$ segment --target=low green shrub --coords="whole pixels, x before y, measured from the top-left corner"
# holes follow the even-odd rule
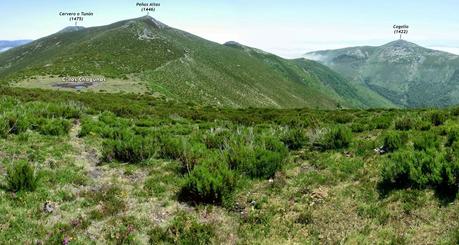
[[[293,150],[297,150],[302,148],[307,144],[308,140],[308,138],[304,130],[297,128],[293,128],[295,129],[289,129],[282,135],[281,140],[287,147],[288,149]]]
[[[160,141],[161,147],[159,152],[159,156],[166,159],[176,160],[182,162],[182,172],[190,172],[197,163],[201,159],[206,155],[207,151],[206,146],[202,143],[185,137],[181,137],[161,136]]]
[[[81,119],[81,128],[79,134],[78,132],[78,137],[85,137],[91,134],[97,134],[101,136],[102,136],[102,128],[104,127],[109,128],[106,126],[101,122],[96,121],[91,118],[87,117],[85,117]]]
[[[281,168],[284,160],[284,156],[280,153],[257,148],[255,150],[255,154],[252,162],[249,161],[243,162],[245,164],[240,164],[239,169],[247,175],[253,178],[268,178],[273,177],[276,172]]]
[[[422,131],[427,131],[431,129],[432,123],[429,121],[420,119],[416,121],[415,125],[415,129]]]
[[[352,122],[353,118],[354,117],[350,114],[346,113],[334,113],[332,117],[335,122],[339,124],[344,124]]]
[[[181,154],[184,150],[184,143],[182,139],[182,138],[167,136],[169,135],[164,135],[160,137],[161,150],[160,151],[160,157],[166,159],[173,159],[171,160],[180,159]]]
[[[238,171],[252,178],[268,178],[273,177],[276,172],[281,168],[285,160],[288,155],[288,151],[284,144],[274,137],[266,136],[257,140],[254,145],[236,144],[231,146],[227,153],[227,157],[230,168]]]
[[[351,127],[352,132],[359,133],[364,132],[366,129],[366,125],[361,123],[356,122],[352,124]]]
[[[226,162],[219,157],[210,156],[195,167],[185,178],[185,180],[180,192],[179,196],[181,200],[196,203],[200,203],[221,204],[230,200],[232,193],[236,186],[236,178],[232,171],[228,167]]]
[[[182,172],[189,172],[197,165],[200,160],[204,158],[208,154],[210,154],[207,150],[206,146],[204,144],[194,141],[196,142],[188,142],[184,143],[183,148],[183,150],[179,156],[178,160],[179,160],[182,165]]]
[[[443,125],[447,118],[446,114],[440,111],[434,111],[436,112],[432,112],[430,116],[431,121],[434,126],[438,126]]]
[[[8,122],[5,117],[0,117],[0,138],[6,138],[8,135],[10,130]]]
[[[8,122],[9,132],[12,134],[19,134],[24,132],[28,130],[31,125],[29,115],[24,113],[25,114],[18,115],[20,114],[7,114],[6,117]]]
[[[231,132],[228,130],[219,130],[221,131],[214,132],[210,132],[206,134],[204,134],[202,140],[208,149],[218,149],[222,150],[228,145],[228,141],[231,136]]]
[[[27,191],[34,191],[37,187],[40,179],[40,175],[35,170],[33,166],[26,161],[19,161],[14,163],[7,168],[6,183],[7,181],[6,188],[7,190],[12,192]]]
[[[370,141],[362,139],[358,139],[354,142],[355,146],[356,150],[355,149],[355,154],[359,156],[370,156],[374,155],[374,149],[380,146],[374,141]]]
[[[445,145],[445,146],[450,147],[454,144],[454,143],[459,141],[459,128],[452,128],[448,130],[447,137],[447,141]]]
[[[393,152],[401,148],[404,144],[404,138],[401,134],[397,132],[390,131],[386,133],[383,138],[383,149],[387,152]]]
[[[349,131],[349,128],[341,126],[336,126],[329,129],[328,130],[319,141],[319,147],[323,150],[340,149],[345,148],[349,146],[352,140],[352,133],[350,129]]]
[[[456,108],[452,108],[450,111],[451,115],[455,116],[459,116],[459,107],[454,107]]]
[[[414,137],[413,142],[414,149],[420,151],[424,151],[428,149],[438,149],[440,145],[437,135],[431,132],[424,132]]]
[[[404,117],[397,119],[395,122],[395,128],[396,130],[405,131],[412,129],[414,126],[414,120],[409,117]]]
[[[392,121],[391,117],[387,116],[381,116],[373,119],[371,123],[373,127],[373,128],[378,129],[387,129],[391,126],[392,122]]]
[[[106,140],[103,144],[103,154],[104,160],[110,162],[116,160],[123,162],[138,163],[148,159],[154,156],[159,150],[159,146],[157,142],[153,139],[149,138],[145,138],[138,136],[133,136],[129,138],[121,140]]]
[[[381,171],[381,182],[384,187],[389,188],[404,188],[408,187],[423,188],[433,188],[439,191],[452,190],[448,192],[454,195],[458,192],[459,176],[459,165],[458,161],[451,161],[446,153],[433,149],[428,149],[425,151],[411,151],[407,150],[397,152],[390,156]]]
[[[75,119],[80,117],[84,109],[82,106],[75,102],[55,103],[32,102],[32,103],[28,105],[31,109],[31,112],[37,116],[45,118],[56,118]]]
[[[67,120],[63,119],[44,119],[40,124],[38,128],[38,130],[41,134],[46,135],[56,136],[67,135],[71,127],[71,123]]]

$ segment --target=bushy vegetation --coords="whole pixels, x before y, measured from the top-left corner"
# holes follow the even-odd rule
[[[352,140],[352,133],[350,129],[346,127],[342,126],[336,126],[326,130],[326,131],[319,143],[319,145],[322,150],[339,149],[345,148],[349,146]]]
[[[151,243],[204,244],[246,241],[250,243],[338,243],[342,241],[367,243],[390,242],[396,243],[426,241],[426,243],[448,242],[453,233],[442,226],[454,227],[457,206],[459,150],[457,116],[445,110],[341,110],[336,118],[334,112],[307,109],[273,110],[252,108],[235,109],[192,106],[193,108],[145,96],[59,92],[35,91],[8,88],[0,103],[0,155],[6,165],[0,165],[0,200],[0,223],[7,224],[0,232],[0,241],[27,243],[31,239],[47,244],[70,243],[142,243],[149,239]],[[414,227],[407,227],[405,222],[428,224],[435,232]],[[430,116],[437,112],[444,114],[446,119],[440,126]],[[7,188],[10,176],[19,176],[14,181],[14,187]],[[410,127],[399,127],[407,123],[395,123],[410,118]],[[412,235],[406,237],[392,231],[393,227],[400,229],[400,233]],[[354,227],[372,227],[363,231]],[[43,110],[43,106],[50,108],[50,112]]]
[[[413,145],[414,149],[420,151],[424,150],[425,151],[429,149],[438,149],[440,145],[437,135],[431,132],[424,132],[419,135],[413,138]]]
[[[447,118],[447,117],[444,113],[440,111],[436,111],[436,112],[431,113],[430,118],[431,116],[431,121],[434,126],[438,126],[443,125]]]
[[[238,171],[252,178],[268,178],[273,176],[281,167],[288,153],[287,148],[277,139],[272,136],[265,136],[258,138],[251,142],[243,141],[240,138],[233,141],[227,153],[228,161],[230,168]]]
[[[395,122],[395,129],[403,131],[406,131],[412,129],[414,126],[414,120],[410,117],[404,117],[397,119]]]
[[[391,126],[392,122],[393,119],[389,116],[380,116],[373,119],[371,124],[372,124],[375,129],[387,129]]]
[[[71,127],[71,123],[67,120],[63,119],[48,119],[41,121],[38,130],[41,134],[46,135],[58,136],[63,135],[67,135]]]
[[[284,134],[281,139],[284,144],[291,150],[296,150],[300,149],[305,146],[308,142],[308,138],[305,133],[304,130],[300,129],[288,129]]]
[[[383,146],[384,150],[388,152],[392,152],[402,148],[403,145],[405,140],[403,139],[405,138],[403,134],[402,136],[400,133],[392,131],[388,131],[384,136],[383,141]]]
[[[448,157],[444,152],[440,152],[434,149],[430,148],[424,151],[409,151],[407,150],[394,153],[385,165],[381,173],[382,180],[384,185],[394,188],[414,187],[417,188],[433,188],[442,191],[451,190],[454,196],[458,192],[459,174],[459,165],[457,161],[450,162]]]
[[[453,146],[454,143],[458,142],[459,138],[459,128],[451,128],[447,134],[447,141],[445,145],[445,146],[449,147]]]
[[[138,163],[148,159],[155,155],[158,150],[157,143],[152,139],[147,139],[137,136],[132,136],[124,139],[110,140],[104,141],[104,160],[109,161],[117,160],[123,162]]]
[[[7,170],[6,181],[6,189],[11,192],[28,191],[34,191],[37,187],[39,182],[40,176],[36,171],[33,166],[26,161],[18,161],[13,163],[9,166]]]
[[[236,186],[236,176],[228,167],[223,158],[213,157],[214,158],[207,159],[194,168],[186,177],[180,193],[180,197],[182,200],[197,203],[202,203],[221,204],[230,200],[232,194]]]

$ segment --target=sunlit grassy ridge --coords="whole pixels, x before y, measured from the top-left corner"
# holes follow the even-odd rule
[[[335,72],[313,61],[299,60],[287,60],[267,53],[214,43],[193,35],[164,25],[149,17],[143,17],[137,19],[122,21],[107,26],[95,27],[69,32],[59,32],[26,45],[0,54],[0,80],[7,83],[19,82],[30,79],[35,80],[44,77],[60,81],[59,77],[72,76],[102,76],[110,78],[141,81],[147,85],[151,93],[159,93],[179,101],[230,107],[247,107],[296,108],[302,107],[331,109],[339,107],[349,108],[378,107],[389,107],[393,105],[379,99],[371,99]]]
[[[0,242],[5,243],[92,243],[156,244],[161,243],[197,244],[310,243],[435,243],[454,244],[458,242],[459,217],[457,197],[459,178],[458,152],[459,132],[459,112],[456,108],[440,110],[349,110],[327,111],[304,109],[229,109],[179,104],[146,96],[114,94],[78,93],[10,88],[1,88],[0,146],[0,184]],[[17,174],[19,169],[24,169],[26,174]]]

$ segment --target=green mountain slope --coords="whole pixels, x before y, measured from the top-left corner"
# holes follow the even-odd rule
[[[394,103],[402,107],[443,107],[459,103],[459,56],[439,51],[427,49],[403,40],[398,40],[379,47],[360,47],[331,50],[308,53],[306,57],[313,58],[328,66],[354,82],[358,86],[365,87],[375,92]]]
[[[270,66],[276,71],[281,73],[290,80],[295,81],[301,84],[307,81],[312,81],[306,84],[310,86],[312,91],[316,90],[335,97],[341,98],[344,103],[350,104],[354,107],[394,107],[393,104],[384,99],[375,99],[368,96],[366,91],[361,91],[342,76],[332,70],[326,66],[312,60],[302,59],[286,60],[272,54],[253,48],[249,47],[233,42],[228,42],[225,45],[243,50],[251,56],[263,61]]]
[[[204,104],[237,107],[265,107],[288,108],[296,107],[327,108],[336,108],[338,104],[347,107],[368,107],[360,97],[354,94],[358,92],[346,80],[334,72],[315,62],[302,60],[286,60],[270,54],[245,50],[234,46],[218,44],[170,27],[150,17],[143,17],[136,19],[123,21],[105,26],[62,31],[18,48],[10,50],[0,55],[0,80],[9,83],[18,82],[36,76],[74,76],[93,75],[104,76],[108,78],[135,79],[147,84],[151,92],[158,92],[176,100]]]

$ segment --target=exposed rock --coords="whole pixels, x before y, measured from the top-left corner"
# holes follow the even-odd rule
[[[43,206],[43,211],[46,213],[50,213],[54,212],[54,211],[56,207],[56,206],[53,202],[49,201],[47,201]]]
[[[374,149],[375,152],[381,155],[385,154],[386,152],[387,154],[387,151],[384,146],[380,146],[380,147]]]

